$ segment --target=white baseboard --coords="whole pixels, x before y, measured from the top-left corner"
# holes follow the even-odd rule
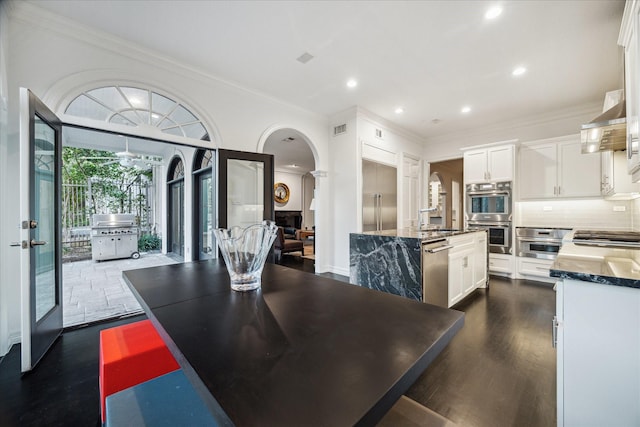
[[[3,346],[5,348],[0,348],[0,356],[3,356],[7,354],[11,349],[13,345],[18,344],[21,342],[21,334],[19,333],[15,333],[10,335],[7,339],[6,346],[7,347]]]

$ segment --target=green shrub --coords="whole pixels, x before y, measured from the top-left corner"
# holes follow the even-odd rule
[[[157,250],[161,249],[161,239],[156,235],[147,234],[141,236],[138,242],[138,250],[141,251]]]

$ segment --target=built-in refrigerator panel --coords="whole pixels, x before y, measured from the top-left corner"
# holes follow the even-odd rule
[[[363,231],[371,231],[393,229],[397,229],[397,169],[389,166],[366,160],[363,160],[362,166],[363,186],[363,210],[362,214],[363,222]]]

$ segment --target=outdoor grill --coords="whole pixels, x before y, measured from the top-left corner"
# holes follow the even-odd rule
[[[96,261],[125,258],[139,258],[138,245],[138,230],[135,224],[135,215],[131,214],[94,214],[92,224],[92,258]]]

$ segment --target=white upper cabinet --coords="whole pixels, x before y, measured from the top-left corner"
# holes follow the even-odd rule
[[[566,137],[556,138],[540,142],[523,144],[520,150],[519,161],[520,180],[519,178],[520,199],[534,199],[592,197],[601,196],[601,162],[600,153],[581,154],[580,134]]]
[[[627,172],[627,160],[625,151],[606,151],[601,153],[602,163],[602,174],[601,183],[602,195],[609,199],[615,199],[620,200],[636,198],[640,193],[640,184],[632,182],[631,176]]]
[[[640,45],[638,41],[640,37],[639,29],[640,21],[640,2],[631,1],[627,1],[625,7],[620,34],[618,43],[624,47],[625,63],[625,86],[627,133],[627,165],[628,171],[633,177],[633,181],[636,182],[640,180],[640,158],[638,140],[639,135],[638,128],[638,118],[640,110],[640,84],[638,75],[639,69],[638,63],[639,49]]]
[[[465,151],[464,156],[464,183],[470,183],[512,181],[514,173],[514,145],[505,145]]]

